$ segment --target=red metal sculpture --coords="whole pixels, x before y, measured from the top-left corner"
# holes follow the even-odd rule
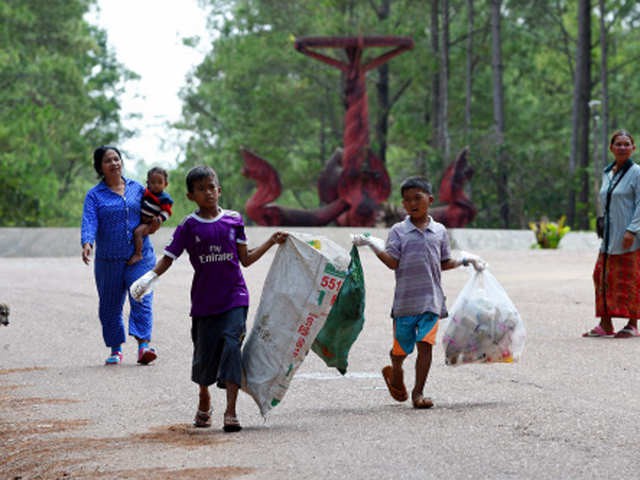
[[[368,102],[366,88],[366,72],[379,67],[394,57],[413,47],[413,41],[406,37],[376,36],[343,38],[327,37],[307,37],[296,40],[295,48],[300,52],[337,68],[343,72],[345,77],[345,99],[346,103],[345,124],[343,139],[342,169],[337,188],[338,197],[349,203],[349,209],[336,220],[339,225],[358,226],[374,226],[379,204],[387,199],[391,191],[390,179],[383,163],[372,151],[369,144]],[[324,48],[343,48],[346,54],[347,63],[316,51]],[[393,48],[374,59],[363,62],[364,50],[370,47]]]
[[[282,189],[280,180],[277,172],[267,161],[247,149],[241,149],[244,161],[243,175],[256,181],[257,189],[253,196],[248,200],[245,206],[247,216],[260,225],[273,226],[319,226],[326,225],[335,219],[349,208],[349,204],[338,197],[321,208],[309,210],[294,209],[280,206],[271,203],[280,196]]]
[[[263,184],[246,205],[247,215],[259,225],[277,225],[279,221],[295,222],[300,221],[306,223],[286,223],[286,225],[323,225],[332,221],[345,226],[374,226],[379,205],[387,199],[391,191],[390,180],[384,164],[371,151],[369,144],[368,104],[365,79],[367,71],[377,68],[395,56],[413,47],[413,41],[406,37],[378,36],[338,38],[334,37],[306,37],[295,40],[295,48],[300,52],[340,69],[345,75],[345,93],[346,103],[345,126],[343,139],[344,149],[340,157],[334,157],[333,170],[340,172],[337,182],[330,176],[331,169],[325,169],[325,177],[321,177],[319,184],[320,196],[326,207],[310,211],[286,209],[270,203],[278,196],[282,188],[276,171],[263,159],[251,152],[243,150],[245,162],[244,174],[257,180],[269,178],[276,183],[270,186]],[[315,49],[338,48],[345,50],[347,62],[320,53]],[[364,62],[363,58],[364,50],[370,47],[392,48],[379,56]],[[331,183],[331,189],[323,188],[322,183]],[[333,212],[338,212],[334,218],[328,218]],[[249,157],[251,164],[246,163]]]
[[[306,210],[282,207],[272,203],[281,195],[282,188],[278,173],[266,160],[246,149],[241,150],[244,160],[243,175],[256,181],[257,190],[245,205],[247,216],[260,225],[278,226],[320,226],[334,222],[342,226],[374,226],[379,219],[380,208],[389,197],[391,189],[389,176],[383,163],[374,155],[369,145],[368,105],[365,80],[366,72],[378,67],[397,55],[413,47],[413,41],[406,37],[370,36],[341,38],[331,37],[307,37],[296,40],[295,47],[300,52],[337,68],[344,72],[346,106],[344,138],[344,149],[336,149],[317,180],[319,197],[324,206],[316,209]],[[464,192],[464,187],[474,173],[467,160],[468,150],[466,147],[446,170],[440,186],[439,199],[442,204],[431,209],[432,217],[451,228],[461,227],[470,222],[476,215],[476,210]],[[388,225],[404,217],[404,210],[386,205],[383,210],[384,220]],[[345,50],[347,62],[319,53],[316,49],[339,48]],[[367,61],[363,61],[364,50],[370,47],[392,48],[387,52]]]
[[[434,219],[439,222],[450,228],[458,228],[463,227],[472,221],[477,214],[477,210],[466,194],[464,187],[472,177],[474,173],[473,167],[469,164],[468,160],[469,148],[467,147],[460,151],[455,161],[447,167],[440,184],[438,195],[439,201],[442,205],[437,206],[431,209],[431,214]]]
[[[455,161],[448,166],[441,181],[438,194],[439,205],[430,208],[429,213],[435,220],[450,228],[460,228],[465,226],[475,218],[477,210],[466,194],[464,188],[474,174],[473,167],[468,163],[469,148],[465,147],[458,155]],[[382,222],[388,227],[401,220],[407,215],[402,207],[386,204],[383,208],[383,215]]]

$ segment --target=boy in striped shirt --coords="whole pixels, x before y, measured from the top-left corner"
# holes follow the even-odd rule
[[[386,266],[395,271],[396,284],[391,315],[393,320],[394,342],[390,354],[391,364],[382,368],[382,374],[391,395],[396,401],[403,402],[409,398],[403,379],[403,362],[417,344],[415,385],[411,395],[413,407],[419,409],[431,408],[434,402],[423,394],[432,359],[432,348],[435,342],[439,319],[447,317],[446,300],[441,283],[441,271],[471,264],[478,270],[484,269],[485,264],[478,256],[468,255],[460,260],[452,259],[446,227],[429,216],[429,208],[434,200],[430,183],[424,177],[409,177],[401,185],[402,204],[408,214],[404,220],[392,226],[385,244],[381,239],[365,235],[354,235],[353,242],[357,245],[368,245]]]

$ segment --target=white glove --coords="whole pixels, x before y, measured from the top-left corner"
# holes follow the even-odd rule
[[[383,251],[385,247],[385,243],[383,239],[376,237],[372,236],[367,233],[363,234],[351,234],[352,243],[357,246],[368,246],[377,254]]]
[[[476,255],[465,252],[462,252],[462,257],[460,261],[463,266],[468,266],[470,263],[476,271],[480,272],[484,270],[487,266],[487,262],[486,262]]]
[[[152,269],[146,273],[134,282],[132,284],[129,289],[131,296],[137,301],[141,301],[142,297],[151,292],[153,288],[153,283],[157,280],[158,276]]]

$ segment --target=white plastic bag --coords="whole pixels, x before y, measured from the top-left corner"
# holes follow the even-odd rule
[[[457,365],[469,363],[488,363],[497,362],[510,363],[519,360],[523,351],[526,335],[524,324],[517,310],[504,289],[493,275],[486,269],[481,272],[474,271],[456,299],[450,313],[450,319],[442,340],[445,353],[445,361],[447,365]]]
[[[256,312],[253,326],[242,352],[244,374],[242,387],[256,402],[263,416],[282,400],[296,371],[306,356],[318,333],[324,324],[345,278],[350,260],[348,252],[337,244],[325,237],[298,233],[290,233],[285,243],[278,248],[266,279],[259,305]]]

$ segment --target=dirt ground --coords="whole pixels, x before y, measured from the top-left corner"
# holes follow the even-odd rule
[[[582,339],[579,334],[595,324],[591,275],[596,251],[478,251],[510,296],[524,319],[528,335],[523,359],[517,364],[445,366],[442,345],[437,345],[427,391],[436,404],[432,410],[419,411],[390,399],[379,371],[387,363],[392,329],[388,316],[393,290],[393,275],[367,249],[361,252],[367,290],[366,325],[350,354],[349,372],[344,377],[327,367],[311,352],[295,377],[283,402],[263,420],[252,398],[242,393],[238,404],[243,431],[234,435],[221,432],[223,392],[214,391],[214,427],[204,431],[191,426],[197,399],[197,387],[190,382],[189,291],[192,270],[186,259],[179,259],[156,288],[154,345],[159,349],[159,360],[147,367],[136,365],[134,342],[126,343],[124,364],[114,368],[102,365],[108,352],[101,339],[92,269],[76,258],[0,258],[0,300],[11,305],[11,324],[0,329],[0,479],[171,479],[464,478],[636,478],[639,464],[635,454],[637,431],[635,419],[640,411],[640,374],[635,366],[640,340]],[[274,251],[244,271],[252,294],[249,328]],[[468,278],[469,271],[459,269],[443,273],[449,307]],[[406,363],[405,375],[409,387],[413,380],[413,355]]]

